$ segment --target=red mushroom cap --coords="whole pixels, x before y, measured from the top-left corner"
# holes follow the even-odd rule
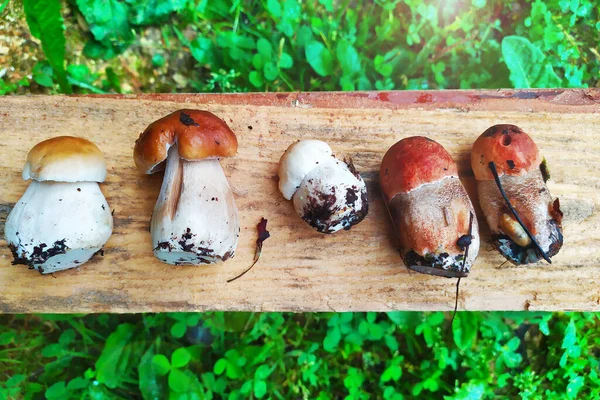
[[[387,202],[399,193],[406,193],[424,184],[435,182],[449,176],[458,176],[457,168],[449,153],[438,143],[426,137],[416,136],[403,139],[392,146],[385,155],[382,161],[380,169],[380,184]]]
[[[215,157],[230,157],[236,154],[238,146],[237,138],[225,122],[210,112],[200,110],[182,109],[174,112],[150,124],[136,141],[134,151],[134,159],[137,167],[145,173],[150,174],[158,171],[164,168],[164,162],[167,157],[169,147],[176,144],[181,158],[192,161]]]
[[[499,176],[506,175],[518,176],[523,175],[535,168],[539,168],[541,162],[539,152],[536,145],[529,135],[517,126],[504,124],[506,125],[496,125],[489,128],[476,140],[472,148],[471,163],[476,180],[494,180],[493,176],[489,167],[489,162],[494,161]]]

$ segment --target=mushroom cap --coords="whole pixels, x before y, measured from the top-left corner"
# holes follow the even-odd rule
[[[489,162],[494,161],[499,176],[505,175],[516,176],[521,176],[532,170],[532,168],[539,168],[541,161],[538,149],[531,137],[518,127],[514,125],[503,124],[490,127],[476,140],[473,146],[471,156],[471,164],[476,180],[493,180],[494,178],[489,167]]]
[[[428,138],[420,136],[416,136],[403,139],[392,146],[387,152],[383,158],[380,169],[380,180],[382,191],[388,202],[396,195],[400,193],[407,193],[425,184],[436,182],[446,177],[453,176],[458,176],[457,167],[449,153],[438,143]]]
[[[164,169],[169,147],[177,144],[180,157],[189,161],[194,161],[211,158],[231,157],[237,153],[238,144],[236,136],[225,122],[210,112],[201,110],[182,109],[174,112],[150,124],[140,135],[135,144],[134,151],[134,160],[139,170],[147,174],[151,174]]]
[[[321,163],[323,163],[332,158],[332,150],[328,144],[319,140],[300,140],[290,145],[280,159],[278,175],[279,177],[279,190],[286,199],[290,200],[306,176]]]
[[[93,143],[86,139],[69,136],[59,136],[40,142],[33,147],[28,154],[26,163],[23,169],[22,176],[24,180],[33,179],[38,181],[82,182],[80,181],[103,182],[106,177],[106,162],[100,149]]]

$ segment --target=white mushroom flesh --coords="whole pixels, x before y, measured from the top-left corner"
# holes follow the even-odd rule
[[[9,215],[5,227],[5,236],[15,258],[14,264],[25,264],[45,274],[51,273],[79,266],[87,261],[102,248],[112,233],[113,222],[111,212],[97,182],[60,182],[46,181],[42,182],[32,181],[23,196],[17,203]]]
[[[343,229],[349,229],[363,219],[368,211],[367,193],[365,183],[360,175],[350,170],[347,164],[330,156],[329,158],[312,169],[304,178],[293,196],[293,201],[296,212],[307,222],[321,233],[333,233]]]
[[[218,159],[209,159],[197,161],[187,161],[179,157],[177,146],[173,146],[169,150],[163,184],[154,211],[151,223],[151,235],[155,256],[163,262],[174,265],[189,265],[210,264],[226,260],[234,256],[238,240],[240,228],[233,194]]]

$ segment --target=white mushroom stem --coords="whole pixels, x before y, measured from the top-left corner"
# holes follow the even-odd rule
[[[212,159],[197,161],[188,161],[180,158],[176,145],[169,149],[165,173],[160,193],[154,211],[151,224],[152,242],[155,256],[164,262],[175,265],[190,265],[209,264],[226,260],[234,255],[237,244],[240,228],[233,194],[218,160]]]
[[[102,248],[112,233],[112,219],[111,212],[97,182],[77,182],[73,183],[46,181],[42,182],[32,181],[22,198],[18,201],[8,217],[5,227],[5,236],[15,258],[14,264],[25,264],[45,274],[79,266],[87,261]]]

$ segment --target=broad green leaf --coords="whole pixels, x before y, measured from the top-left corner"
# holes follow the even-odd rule
[[[280,3],[279,0],[267,0],[267,8],[269,12],[272,16],[276,18],[280,18],[282,15],[282,8]]]
[[[64,93],[71,93],[72,91],[67,79],[65,64],[65,40],[63,19],[61,13],[61,4],[60,0],[24,0],[23,4],[27,22],[31,30],[32,35],[40,39],[42,43],[42,48],[48,62],[55,73],[61,89]]]
[[[77,5],[89,26],[90,30],[96,41],[100,42],[102,46],[111,51],[106,51],[102,55],[102,50],[96,46],[96,48],[87,50],[88,54],[100,55],[106,58],[116,55],[125,49],[133,40],[135,36],[132,28],[129,23],[128,17],[130,9],[126,2],[117,0],[76,0]]]
[[[125,0],[131,5],[132,15],[129,19],[134,25],[147,25],[162,21],[172,13],[179,11],[185,8],[185,7],[189,0]]]
[[[579,392],[584,385],[585,381],[584,377],[575,375],[576,376],[571,377],[567,386],[567,395],[569,399],[574,399],[578,398],[578,396]]]
[[[214,56],[213,43],[210,39],[203,37],[198,37],[190,42],[190,51],[192,55],[196,61],[201,64],[210,64],[214,62]],[[196,324],[187,324],[189,326]]]
[[[324,338],[323,345],[324,349],[329,352],[333,352],[336,350],[341,339],[341,334],[340,330],[337,326],[328,330],[326,337]]]
[[[332,12],[334,11],[333,0],[319,0],[319,3],[325,7],[325,8],[328,12]]]
[[[18,375],[14,375],[7,380],[5,384],[6,384],[6,387],[16,387],[20,385],[25,379],[25,375],[21,374],[16,374]]]
[[[76,335],[74,330],[72,329],[68,329],[63,332],[59,338],[59,343],[63,345],[67,345],[71,343],[72,343],[75,338]]]
[[[398,381],[400,378],[402,374],[402,370],[400,366],[398,365],[392,365],[385,369],[380,379],[383,383],[391,381]]]
[[[216,375],[221,375],[226,370],[228,363],[228,361],[224,358],[220,358],[214,365],[213,370]]]
[[[176,338],[182,338],[185,334],[187,330],[187,326],[185,322],[176,322],[171,328],[171,335]]]
[[[126,346],[130,345],[130,341],[135,331],[135,326],[127,323],[119,324],[113,333],[111,333],[107,339],[101,354],[95,364],[97,372],[96,379],[99,382],[113,389],[117,387],[126,375],[125,371],[129,372],[125,357],[126,355]]]
[[[5,346],[11,343],[14,339],[16,335],[14,332],[5,332],[1,334],[0,335],[0,346]]]
[[[465,350],[471,347],[474,340],[478,333],[479,317],[474,312],[459,312],[457,315],[452,327],[454,342],[461,350]]]
[[[189,363],[191,357],[189,352],[188,352],[186,348],[180,348],[176,350],[172,353],[171,360],[171,364],[173,368],[181,368],[185,366]]]
[[[169,373],[168,382],[169,386],[173,391],[178,392],[183,392],[188,389],[190,384],[190,380],[188,376],[182,371],[178,369],[174,369]]]
[[[271,43],[265,39],[264,38],[260,38],[257,42],[257,49],[259,53],[267,59],[270,59],[272,56],[272,51],[273,51]]]
[[[139,388],[144,400],[152,400],[164,398],[166,389],[162,383],[163,381],[159,379],[158,375],[155,370],[154,359],[155,355],[153,350],[154,346],[152,344],[141,358],[138,366],[139,376]]]
[[[269,62],[264,65],[263,72],[265,77],[268,81],[272,81],[276,79],[278,76],[278,70],[276,66],[271,62]]]
[[[525,38],[517,36],[508,36],[503,39],[502,44],[502,54],[505,62],[510,72],[510,79],[515,88],[538,88],[559,87],[561,83],[560,78],[555,74],[551,65],[546,62],[544,54],[535,46]]]
[[[258,71],[251,71],[249,75],[249,80],[252,85],[258,88],[262,87],[264,83],[262,76]]]
[[[171,364],[166,356],[162,354],[157,354],[152,357],[152,363],[153,371],[159,376],[163,376],[167,374],[171,369]]]
[[[59,381],[54,384],[47,389],[45,393],[45,396],[47,400],[52,400],[56,399],[57,400],[61,400],[67,397],[67,392],[64,381]]]
[[[72,391],[81,389],[86,388],[89,384],[88,380],[85,379],[81,377],[77,377],[73,379],[67,384],[67,390]]]
[[[358,53],[351,43],[345,40],[338,41],[336,48],[336,55],[344,73],[345,74],[352,75],[358,73],[361,69],[361,65]]]
[[[284,69],[288,69],[292,67],[293,65],[293,61],[292,57],[288,54],[284,52],[282,52],[279,62],[279,66]]]
[[[299,28],[299,29],[296,36],[296,41],[299,46],[305,46],[311,42],[313,41],[313,32],[308,26],[304,25]]]
[[[267,391],[267,385],[265,381],[261,380],[255,380],[254,383],[254,396],[258,398],[260,398],[264,397]]]
[[[332,72],[333,66],[333,58],[331,54],[327,48],[326,48],[322,43],[315,41],[308,43],[305,49],[305,53],[307,61],[316,73],[323,77],[329,76]]]

